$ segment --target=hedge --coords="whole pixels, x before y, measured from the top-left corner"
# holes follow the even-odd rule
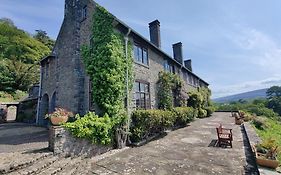
[[[179,107],[169,111],[171,110],[137,110],[132,113],[132,125],[130,129],[131,135],[130,137],[132,142],[138,142],[143,140],[149,137],[163,132],[168,129],[179,126],[184,126],[189,122],[193,120],[196,116],[196,110],[190,107]]]

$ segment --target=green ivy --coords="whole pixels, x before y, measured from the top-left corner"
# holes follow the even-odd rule
[[[124,110],[124,106],[126,87],[126,69],[128,69],[129,77],[129,90],[131,90],[133,82],[132,66],[133,62],[132,53],[132,47],[130,41],[128,44],[128,58],[126,61],[125,52],[125,43],[124,38],[121,33],[117,32],[114,28],[113,24],[115,19],[112,15],[103,8],[98,5],[93,16],[92,38],[92,42],[91,46],[84,45],[82,48],[82,54],[88,75],[89,75],[92,82],[93,92],[93,100],[100,110],[102,115],[107,114],[111,117],[119,116],[117,115]]]
[[[206,88],[198,88],[197,90],[189,92],[188,95],[189,97],[187,101],[187,105],[193,107],[193,108],[198,110],[198,118],[204,118],[210,116],[215,110],[215,109],[212,104],[210,99],[211,93],[210,89]]]
[[[183,97],[181,93],[183,85],[183,83],[181,79],[177,74],[173,74],[168,72],[163,72],[163,71],[159,73],[158,88],[158,94],[159,102],[158,107],[161,109],[172,109],[174,105],[173,105],[173,101],[177,102],[176,103],[175,105],[178,106],[185,106],[184,103],[185,99]]]

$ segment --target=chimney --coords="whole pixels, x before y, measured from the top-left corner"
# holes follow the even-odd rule
[[[176,60],[181,64],[183,64],[183,57],[182,48],[182,44],[183,43],[179,42],[175,44],[173,44],[173,51],[174,59]]]
[[[192,72],[192,62],[190,58],[189,60],[185,60],[184,62],[184,66]]]
[[[150,36],[150,41],[159,48],[161,48],[161,44],[160,29],[160,22],[157,20],[154,21],[150,23],[149,22]]]

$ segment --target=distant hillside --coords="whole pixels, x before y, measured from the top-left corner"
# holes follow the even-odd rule
[[[258,98],[265,98],[266,96],[266,91],[269,89],[261,89],[259,90],[258,90],[242,93],[229,96],[213,99],[214,102],[219,103],[226,103],[234,101],[238,101],[239,99],[248,100]]]

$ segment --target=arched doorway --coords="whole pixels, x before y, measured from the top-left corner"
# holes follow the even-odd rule
[[[54,92],[51,99],[50,110],[50,112],[54,112],[56,107],[56,92]]]
[[[44,94],[41,101],[40,106],[40,115],[38,124],[40,125],[47,126],[48,122],[48,121],[49,120],[45,119],[45,115],[49,112],[49,98],[47,94]]]

